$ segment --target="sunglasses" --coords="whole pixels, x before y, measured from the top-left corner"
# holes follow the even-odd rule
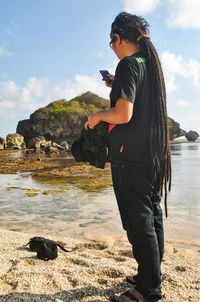
[[[116,39],[116,36],[114,34],[111,38],[111,40],[109,44],[109,47],[112,48],[113,41],[114,43]]]

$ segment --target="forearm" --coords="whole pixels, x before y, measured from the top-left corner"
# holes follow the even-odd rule
[[[123,115],[116,106],[111,109],[106,111],[99,111],[98,114],[101,121],[108,122],[110,124],[120,124],[127,123],[128,121],[127,116]]]
[[[119,124],[128,123],[132,116],[133,112],[133,103],[124,99],[121,98],[117,100],[115,107],[114,107],[107,111],[103,111],[99,113],[100,115],[100,119],[111,124]]]
[[[128,123],[132,116],[133,110],[133,103],[128,101],[121,98],[117,100],[115,107],[114,107],[109,110],[105,111],[99,111],[93,114],[88,117],[88,121],[84,125],[87,130],[88,126],[92,129],[99,123],[102,121],[107,122],[111,124],[121,124]]]

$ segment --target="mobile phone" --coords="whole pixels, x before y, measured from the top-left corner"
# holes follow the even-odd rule
[[[107,76],[110,74],[108,71],[109,70],[100,70],[100,72],[104,80],[109,84],[111,84],[113,80],[111,80],[113,79]]]

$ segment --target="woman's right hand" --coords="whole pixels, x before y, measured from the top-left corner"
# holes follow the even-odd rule
[[[112,79],[112,82],[110,83],[107,82],[103,79],[101,80],[105,81],[105,85],[110,88],[112,88],[112,85],[115,77],[113,76],[115,75],[110,74],[106,76]]]

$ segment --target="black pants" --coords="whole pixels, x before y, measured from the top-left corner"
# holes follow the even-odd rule
[[[136,167],[132,165],[124,163],[111,163],[111,167],[114,190],[118,204],[123,227],[126,230],[128,239],[133,247],[133,255],[138,264],[138,274],[136,280],[136,289],[144,296],[147,301],[158,301],[161,297],[161,276],[160,265],[163,257],[164,245],[163,223],[162,216],[162,211],[160,205],[160,195],[156,194],[150,180],[150,171],[141,167]]]

